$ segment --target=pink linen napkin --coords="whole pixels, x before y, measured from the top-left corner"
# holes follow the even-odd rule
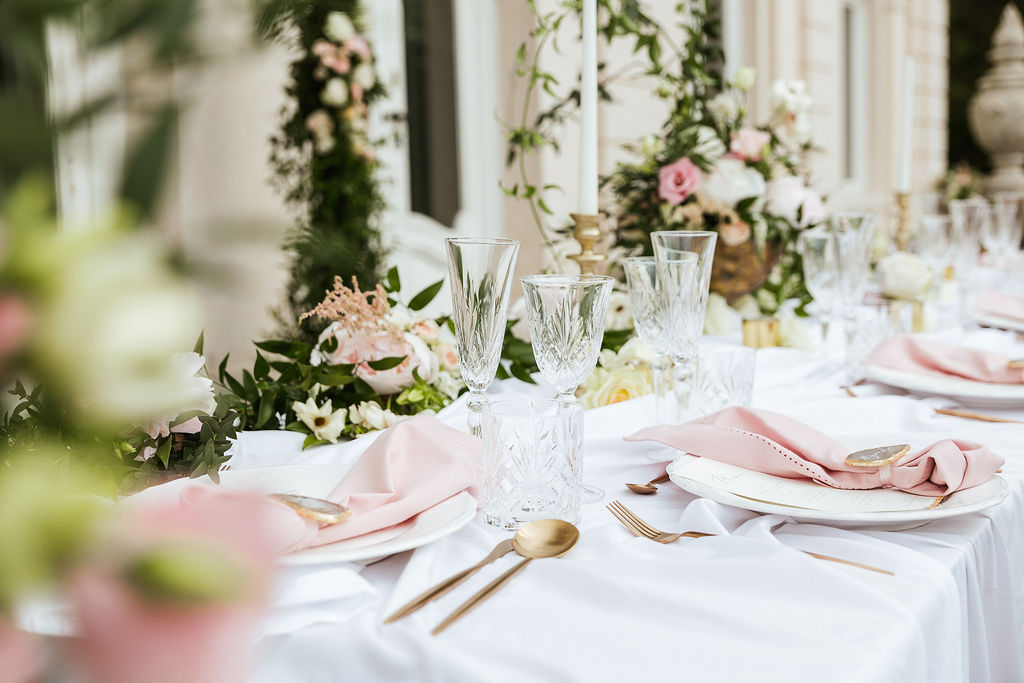
[[[653,440],[694,455],[781,477],[812,480],[821,484],[840,489],[865,489],[891,487],[915,494],[934,497],[979,485],[990,479],[1004,462],[1002,458],[980,444],[957,440],[942,440],[916,452],[911,452],[889,467],[848,467],[844,462],[849,450],[837,441],[791,418],[767,411],[742,407],[732,407],[686,424],[649,427],[625,438],[629,441]]]
[[[953,377],[982,382],[1008,384],[1024,384],[1024,368],[1011,368],[1007,365],[1012,359],[1001,354],[951,345],[900,334],[884,341],[869,354],[864,362],[889,368],[940,377]]]
[[[320,529],[312,522],[300,517],[289,506],[265,497],[267,507],[275,513],[263,522],[264,533],[285,553],[351,538],[399,524],[475,484],[481,459],[481,441],[477,438],[445,425],[432,415],[424,414],[413,417],[389,428],[367,449],[327,498],[352,509],[352,515],[344,522]],[[222,495],[227,491],[218,487],[186,487],[181,496],[183,502],[193,507],[200,505],[211,495]],[[246,492],[235,491],[241,500]]]
[[[1024,298],[1005,294],[999,292],[991,291],[979,297],[973,304],[973,308],[983,312],[1024,322]]]

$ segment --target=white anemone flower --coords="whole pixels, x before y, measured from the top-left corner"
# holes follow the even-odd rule
[[[314,398],[310,397],[305,403],[295,401],[292,407],[299,420],[309,427],[315,437],[321,440],[336,443],[346,423],[347,410],[342,408],[335,411],[330,401],[325,402],[322,406],[317,406]]]

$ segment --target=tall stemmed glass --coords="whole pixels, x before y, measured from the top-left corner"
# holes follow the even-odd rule
[[[982,234],[982,243],[993,259],[995,266],[1001,271],[1006,271],[1015,259],[1019,250],[1024,226],[1024,194],[1003,192],[995,195],[993,199],[993,216],[987,223]]]
[[[468,424],[471,433],[477,436],[481,434],[482,409],[486,401],[485,393],[494,379],[499,361],[505,329],[510,288],[520,246],[520,241],[501,238],[445,238],[447,252],[455,334],[462,377],[470,391],[467,401],[469,411]]]
[[[836,213],[829,218],[829,228],[835,237],[838,272],[839,295],[846,323],[847,338],[853,333],[858,309],[863,303],[869,282],[872,250],[874,234],[874,215],[865,213]]]
[[[622,260],[622,264],[628,285],[635,329],[640,339],[652,349],[654,356],[652,367],[653,389],[655,397],[655,419],[657,424],[673,424],[677,422],[677,404],[673,394],[672,368],[673,364],[670,354],[669,332],[670,328],[668,300],[657,274],[657,263],[655,257],[630,257]],[[689,254],[692,267],[696,272],[696,255]]]
[[[559,400],[568,403],[576,403],[575,391],[594,370],[601,348],[608,305],[614,279],[609,276],[542,274],[521,277],[521,281],[525,297],[535,361],[543,377],[555,387]],[[586,484],[583,488],[583,502],[594,502],[603,498],[603,492]]]
[[[706,231],[656,231],[651,234],[655,257],[659,265],[658,278],[663,281],[663,292],[668,298],[670,329],[670,351],[674,364],[674,388],[680,413],[689,409],[690,399],[693,391],[710,283],[717,233]],[[695,255],[696,259],[695,269],[691,263]]]
[[[837,247],[834,234],[824,229],[814,229],[803,232],[798,239],[798,250],[801,256],[803,273],[806,286],[813,298],[821,318],[822,328],[823,350],[827,353],[829,332],[833,322],[840,317],[839,270]]]
[[[986,200],[977,197],[963,200],[953,200],[948,203],[952,229],[955,277],[959,294],[961,313],[965,312],[966,305],[971,293],[975,271],[979,261],[981,244],[980,240],[984,223],[989,219],[990,206]]]

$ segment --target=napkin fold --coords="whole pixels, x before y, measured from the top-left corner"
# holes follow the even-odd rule
[[[1001,354],[951,345],[906,335],[897,335],[881,343],[866,358],[865,363],[926,375],[942,377],[953,377],[982,382],[1006,384],[1024,384],[1024,368],[1011,368],[1007,365],[1012,359]]]
[[[264,532],[285,553],[356,537],[399,524],[475,484],[481,459],[481,443],[479,439],[444,424],[431,414],[422,414],[392,426],[373,442],[328,496],[329,500],[349,507],[353,513],[347,521],[320,529],[315,523],[299,516],[288,506],[267,497],[262,498],[272,513],[262,520]],[[236,497],[240,506],[252,494],[209,486],[188,486],[181,493],[182,502],[195,508],[211,496]]]
[[[837,441],[794,419],[768,411],[742,407],[731,407],[685,424],[649,427],[626,437],[627,441],[653,440],[688,453],[780,477],[811,480],[827,486],[843,489],[867,489],[891,487],[913,494],[935,497],[979,485],[990,479],[1005,460],[983,446],[973,442],[949,439],[940,441],[916,452],[912,451],[889,467],[848,467],[844,462],[849,450]]]
[[[980,296],[973,304],[973,308],[979,311],[1015,320],[1024,321],[1024,298],[994,291],[990,291]]]

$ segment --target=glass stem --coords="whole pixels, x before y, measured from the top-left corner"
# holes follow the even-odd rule
[[[697,358],[691,358],[681,361],[676,361],[673,366],[674,386],[677,413],[676,420],[682,419],[689,409],[696,377],[697,365]]]
[[[476,390],[471,389],[467,398],[468,418],[468,425],[471,436],[482,436],[482,414],[483,408],[487,401],[486,396],[484,391]]]
[[[657,424],[661,425],[668,424],[676,424],[678,415],[677,404],[673,390],[674,385],[673,376],[673,364],[670,357],[660,353],[655,358],[652,364],[652,377],[653,391],[655,398],[655,415]]]

